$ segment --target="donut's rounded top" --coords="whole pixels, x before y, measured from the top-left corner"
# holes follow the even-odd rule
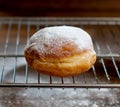
[[[91,38],[88,33],[81,29],[77,27],[67,26],[55,26],[53,27],[48,27],[41,29],[32,36],[28,42],[27,47],[26,45],[25,51],[29,56],[33,55],[33,57],[44,58],[62,58],[71,56],[78,55],[82,53],[87,51],[88,50],[93,51],[91,52],[95,53],[92,42]]]

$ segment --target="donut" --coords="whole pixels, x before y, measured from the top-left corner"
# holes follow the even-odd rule
[[[77,75],[83,73],[87,71],[92,67],[96,60],[96,53],[93,47],[92,39],[88,33],[80,28],[72,26],[53,26],[49,27],[46,27],[41,29],[31,36],[25,48],[24,53],[25,58],[29,66],[36,71],[40,73],[42,73],[53,76],[64,77]]]

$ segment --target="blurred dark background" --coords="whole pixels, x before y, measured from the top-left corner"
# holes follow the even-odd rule
[[[55,17],[53,16],[62,17],[97,17],[120,17],[120,0],[58,0],[60,1],[56,0],[0,0],[0,16],[16,16],[21,17],[19,16],[32,17],[48,16]]]

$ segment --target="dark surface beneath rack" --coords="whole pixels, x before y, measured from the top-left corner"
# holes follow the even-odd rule
[[[79,87],[86,88],[120,88],[120,34],[120,19],[118,18],[0,18],[0,72],[0,87],[36,87],[51,88],[49,87],[58,88],[81,88]],[[79,27],[83,29],[88,32],[91,36],[93,41],[94,47],[97,54],[97,60],[94,66],[87,72],[83,74],[77,76],[64,78],[55,77],[42,74],[39,74],[35,71],[29,68],[24,58],[24,48],[30,36],[41,28],[49,26],[56,26],[58,25],[69,25]]]

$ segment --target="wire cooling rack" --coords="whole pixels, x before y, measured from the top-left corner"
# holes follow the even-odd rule
[[[0,87],[36,87],[53,88],[51,87],[58,88],[91,88],[120,88],[120,41],[120,19],[118,18],[0,18]],[[62,78],[40,74],[30,68],[29,67],[26,62],[23,54],[25,45],[26,45],[27,41],[30,37],[30,36],[41,28],[49,26],[57,26],[60,25],[67,25],[79,27],[83,29],[88,32],[91,36],[93,41],[94,47],[97,54],[97,60],[94,66],[87,72],[80,75],[74,76],[72,77]]]

